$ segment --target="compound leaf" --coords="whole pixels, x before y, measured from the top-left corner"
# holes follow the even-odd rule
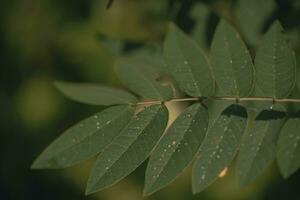
[[[208,114],[207,109],[203,107],[199,102],[190,106],[176,119],[168,130],[164,135],[154,150],[151,156],[147,167],[144,194],[148,195],[164,187],[174,180],[193,159],[206,133],[208,125]]]
[[[90,175],[87,186],[86,193],[90,194],[97,191],[112,185],[131,173],[133,171],[147,158],[162,134],[167,124],[168,118],[168,112],[164,105],[154,105],[153,106],[147,107],[133,118],[129,123],[107,148],[100,154]]]
[[[229,96],[248,96],[253,88],[253,80],[254,68],[251,57],[246,47],[239,34],[235,31],[233,27],[224,20],[221,20],[216,30],[212,44],[211,51],[211,61],[214,74],[219,90],[218,95]]]
[[[103,105],[105,106],[121,104],[135,104],[137,101],[136,97],[129,93],[125,91],[108,87],[106,86],[102,86],[94,84],[80,83],[72,83],[56,81],[55,84],[59,91],[69,98],[75,101],[87,104],[96,105]]]
[[[61,168],[71,166],[79,162],[97,154],[103,150],[119,133],[128,123],[133,115],[134,111],[130,106],[121,105],[109,108],[86,119],[70,128],[47,147],[39,157],[35,161],[32,166],[33,169],[56,168]]]
[[[202,50],[197,46],[196,42],[193,41],[173,24],[170,24],[168,33],[165,40],[164,45],[164,57],[167,65],[172,76],[177,83],[180,89],[187,94],[191,96],[197,97],[202,96],[211,96],[214,91],[214,81],[212,75],[211,68],[208,60],[206,56]]]
[[[203,142],[200,147],[196,160],[193,167],[192,178],[192,185],[193,193],[199,193],[212,183],[218,176],[222,170],[229,166],[231,162],[236,154],[238,148],[246,125],[247,114],[246,109],[242,107],[237,105],[231,105],[222,112],[222,113],[212,126],[209,127],[207,134]]]

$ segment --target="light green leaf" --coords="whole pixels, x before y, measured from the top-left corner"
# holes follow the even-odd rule
[[[231,105],[223,111],[223,112],[215,122],[213,126],[210,127],[197,155],[197,157],[193,167],[192,178],[192,185],[193,193],[199,193],[216,180],[221,171],[230,165],[231,162],[236,154],[238,148],[244,131],[246,126],[247,116],[246,110],[242,107],[237,105]]]
[[[121,105],[109,108],[86,119],[72,127],[66,131],[46,148],[40,156],[35,161],[32,166],[33,169],[54,168],[64,168],[76,164],[101,152],[119,133],[128,123],[133,115],[134,111],[130,106]]]
[[[135,104],[137,101],[136,97],[129,93],[125,91],[108,87],[106,86],[102,86],[94,84],[80,83],[72,83],[56,81],[55,85],[58,89],[61,92],[67,97],[75,101],[87,104],[96,105],[103,105],[105,106],[121,104]]]
[[[297,171],[300,167],[300,123],[299,112],[298,115],[293,118],[289,118],[283,127],[280,133],[279,140],[278,138],[277,155],[277,159],[280,171],[285,179]]]
[[[276,6],[274,0],[239,0],[237,4],[236,13],[236,17],[237,23],[243,35],[250,44],[256,46],[260,40],[263,32],[264,26],[267,21],[272,14],[275,10]]]
[[[162,134],[167,124],[168,118],[168,112],[164,105],[154,105],[146,108],[135,116],[131,121],[105,150],[100,154],[90,175],[87,188],[85,193],[90,194],[112,185],[128,175],[133,171],[147,158]]]
[[[164,187],[173,181],[193,159],[206,133],[208,125],[208,111],[200,103],[196,103],[186,109],[174,122],[158,143],[151,156],[147,167],[145,183],[144,194],[148,195]]]
[[[213,40],[211,50],[211,61],[213,70],[219,90],[219,93],[216,95],[229,96],[248,96],[253,88],[253,80],[254,68],[251,57],[245,45],[240,36],[234,28],[224,20],[221,20],[216,30]]]
[[[279,133],[285,121],[285,113],[277,111],[271,110],[265,110],[261,112],[254,111],[250,111],[248,120],[248,127],[243,138],[240,149],[237,159],[237,163],[236,170],[238,180],[240,185],[243,186],[247,185],[264,172],[269,165],[274,161],[276,153],[276,140]]]
[[[164,57],[167,65],[172,76],[175,80],[182,91],[191,96],[197,97],[202,96],[211,96],[214,91],[214,81],[212,75],[211,68],[208,60],[206,56],[202,50],[197,46],[197,44],[175,26],[172,23],[169,27],[169,30],[164,43]]]
[[[161,77],[161,74],[157,71],[155,67],[151,66],[154,62],[146,62],[142,60],[133,57],[131,58],[122,58],[118,60],[115,66],[116,71],[121,81],[130,89],[137,94],[148,100],[168,100],[172,98],[173,94],[172,88],[168,85],[164,85],[157,80]]]
[[[292,91],[296,81],[296,61],[295,56],[293,51],[287,43],[283,34],[283,29],[279,22],[276,20],[265,35],[262,42],[259,46],[255,60],[256,84],[259,90],[261,90],[264,96],[276,98],[284,98],[288,96]]]

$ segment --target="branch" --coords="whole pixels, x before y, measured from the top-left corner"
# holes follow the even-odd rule
[[[222,96],[218,97],[200,97],[182,98],[174,98],[165,102],[179,102],[198,101],[202,101],[207,99],[212,100],[223,100],[239,102],[244,101],[262,101],[276,103],[300,103],[300,99],[292,99],[286,98],[278,99],[270,97],[235,97]],[[138,102],[137,105],[158,104],[164,103],[163,102],[158,100],[154,100],[152,101],[146,101]]]

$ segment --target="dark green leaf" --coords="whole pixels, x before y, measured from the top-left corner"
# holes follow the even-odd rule
[[[253,80],[254,68],[251,57],[245,45],[240,36],[231,25],[228,24],[225,20],[221,20],[221,21],[217,27],[212,44],[211,51],[211,59],[213,71],[215,76],[219,91],[218,95],[229,96],[248,96],[253,88]]]
[[[112,185],[131,173],[133,171],[147,158],[162,134],[167,124],[168,118],[168,111],[163,105],[154,105],[144,109],[135,117],[131,121],[105,150],[100,154],[90,175],[86,191],[87,195]]]
[[[206,49],[204,50],[208,49],[208,43],[207,30],[209,22],[209,17],[211,13],[211,12],[210,8],[206,5],[202,3],[197,3],[192,9],[190,14],[192,18],[196,21],[195,24],[194,28],[191,34],[193,38],[197,41],[201,48]]]
[[[222,170],[229,166],[231,162],[236,154],[238,148],[244,131],[246,126],[246,122],[247,116],[246,110],[242,107],[237,105],[231,105],[223,111],[223,112],[211,127],[210,127],[197,155],[197,157],[193,167],[192,178],[192,187],[194,193],[198,193],[203,190],[213,182],[214,182]]]
[[[50,168],[61,168],[71,166],[79,162],[97,154],[103,150],[119,133],[128,123],[133,115],[133,108],[123,105],[125,106],[117,106],[109,108],[88,118],[77,124],[69,129],[48,146],[43,152],[35,161],[31,167],[35,169]]]
[[[300,168],[300,120],[299,115],[294,118],[289,118],[281,130],[278,142],[277,153],[277,159],[280,171],[281,171],[282,175],[286,178],[293,174],[295,172]]]
[[[60,82],[56,81],[55,85],[58,89],[61,92],[67,97],[75,101],[88,104],[95,105],[102,105],[106,106],[120,104],[135,104],[137,101],[136,97],[129,93],[125,91],[104,86],[97,85],[93,84],[79,83],[74,83]]]
[[[240,0],[238,1],[237,10],[237,18],[236,16],[238,26],[246,39],[251,45],[257,45],[261,38],[265,24],[271,15],[274,11],[276,7],[274,0]]]
[[[265,35],[262,42],[259,46],[257,54],[255,60],[256,84],[256,90],[261,90],[261,93],[265,96],[276,98],[284,98],[288,96],[292,91],[296,81],[296,61],[295,56],[293,51],[287,43],[283,34],[283,29],[279,22],[276,20]]]
[[[185,110],[174,122],[162,138],[154,150],[150,158],[146,172],[145,186],[144,193],[148,195],[166,186],[176,178],[193,159],[206,133],[208,125],[208,111],[200,103],[196,103]]]
[[[123,58],[118,60],[116,64],[116,71],[121,81],[130,89],[134,92],[146,99],[151,100],[167,100],[171,99],[173,95],[172,89],[169,85],[164,85],[158,81],[161,75],[153,66],[148,66],[153,64],[153,62],[148,62],[135,58]]]
[[[197,46],[197,44],[175,26],[176,25],[171,24],[167,35],[164,44],[164,57],[167,65],[171,74],[177,83],[180,89],[188,95],[197,97],[202,96],[211,96],[214,91],[214,81],[212,76],[211,69],[209,62],[206,56],[202,50]]]
[[[238,156],[237,161],[236,171],[238,180],[240,185],[243,186],[247,185],[264,172],[269,165],[274,161],[276,153],[276,140],[279,132],[283,125],[285,121],[285,113],[277,111],[271,110],[265,110],[261,112],[254,111],[250,111],[249,116],[247,130],[243,138]]]

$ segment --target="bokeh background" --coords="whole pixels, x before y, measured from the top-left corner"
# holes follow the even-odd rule
[[[219,200],[228,199],[232,200],[253,199],[300,199],[300,170],[287,180],[282,180],[274,163],[257,181],[245,188],[238,188],[233,172],[234,164],[225,177],[219,180],[199,195],[192,195],[190,181],[190,169],[186,170],[174,183],[157,193],[147,198],[142,198],[145,164],[124,180],[110,188],[90,196],[84,196],[86,182],[93,160],[87,161],[74,167],[62,170],[31,171],[29,167],[37,155],[55,138],[74,123],[102,109],[101,107],[82,105],[68,100],[56,91],[52,83],[55,80],[101,83],[118,87],[122,87],[113,70],[113,63],[117,56],[129,53],[146,45],[160,45],[169,21],[173,21],[196,39],[204,49],[208,48],[220,15],[233,22],[240,16],[234,13],[239,0],[116,0],[110,9],[106,10],[107,0],[0,0],[0,200],[75,200],[79,199],[96,200],[175,200],[190,199]],[[274,18],[280,19],[299,59],[300,33],[300,0],[276,0],[274,6],[267,12],[259,34],[263,33]],[[242,15],[258,15],[256,8],[249,7]]]

